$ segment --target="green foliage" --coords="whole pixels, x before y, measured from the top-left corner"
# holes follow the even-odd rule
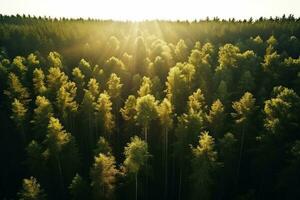
[[[87,87],[89,91],[91,94],[92,95],[97,98],[99,94],[100,90],[100,88],[99,84],[96,79],[92,78],[91,78],[88,83]]]
[[[121,84],[121,81],[119,77],[114,73],[113,72],[110,76],[109,80],[107,81],[108,89],[108,93],[112,99],[115,99],[120,98],[121,92],[121,91],[123,84]]]
[[[47,76],[47,87],[48,87],[51,99],[55,97],[56,97],[56,93],[61,87],[62,86],[68,81],[68,76],[63,72],[62,72],[60,68],[56,67],[51,67]]]
[[[91,170],[90,175],[90,176],[92,180],[91,184],[93,196],[94,199],[112,199],[114,195],[114,192],[116,180],[116,176],[118,172],[115,165],[115,160],[113,156],[100,153],[99,155],[95,157],[95,161]]]
[[[169,128],[171,127],[173,123],[173,119],[172,115],[173,113],[172,106],[169,100],[165,98],[164,99],[159,105],[157,111],[158,109],[158,115],[161,123],[163,127]]]
[[[31,122],[33,124],[33,128],[35,133],[35,139],[40,140],[44,138],[46,134],[47,128],[49,123],[49,119],[53,116],[53,108],[50,102],[46,97],[42,96],[37,96],[36,101],[35,100],[36,107],[34,110],[33,118]]]
[[[49,63],[50,68],[51,67],[58,68],[62,68],[63,66],[62,67],[61,55],[58,53],[54,51],[55,52],[50,52],[47,58]]]
[[[45,78],[45,76],[43,70],[38,68],[35,68],[33,72],[33,80],[34,90],[36,94],[41,95],[45,95],[46,93],[47,89],[44,82]]]
[[[126,101],[125,102],[124,107],[120,109],[120,111],[124,120],[129,121],[133,121],[137,111],[136,108],[136,97],[132,95],[129,95]]]
[[[103,129],[102,130],[104,133],[111,132],[115,125],[114,119],[112,112],[112,103],[110,99],[110,96],[106,93],[108,92],[104,92],[100,94],[95,106],[95,110],[96,110],[95,114],[97,118],[98,121],[99,120],[98,124],[103,125]]]
[[[99,137],[99,139],[97,143],[96,147],[94,151],[94,154],[97,155],[101,153],[107,155],[112,153],[112,149],[110,145],[107,140],[103,137]]]
[[[235,118],[235,122],[238,124],[243,124],[248,122],[255,111],[256,109],[255,103],[255,99],[251,93],[247,92],[241,97],[241,98],[239,101],[235,102],[234,101],[232,106],[235,111],[236,112],[231,115]]]
[[[299,96],[292,90],[281,86],[273,88],[274,97],[269,100],[265,102],[264,112],[266,116],[264,125],[269,132],[276,134],[281,134],[287,129],[292,130],[298,126],[299,120],[298,114],[299,110]]]
[[[192,166],[193,171],[191,175],[192,185],[193,190],[192,191],[192,199],[211,199],[212,191],[212,187],[214,183],[213,174],[215,172],[217,165],[217,153],[215,150],[215,145],[214,138],[211,137],[208,132],[202,132],[199,139],[199,143],[196,148],[191,149],[193,153]]]
[[[28,109],[17,99],[14,99],[14,102],[12,104],[12,114],[11,118],[15,121],[17,127],[22,130],[24,127]]]
[[[158,103],[152,95],[148,94],[144,96],[138,98],[136,102],[136,115],[135,117],[138,123],[143,126],[149,126],[149,123],[158,116],[157,109]]]
[[[212,133],[216,136],[218,136],[222,134],[224,130],[226,114],[222,103],[218,98],[211,106],[209,113],[207,116],[208,125]]]
[[[153,85],[151,80],[150,79],[150,78],[144,76],[142,79],[142,83],[139,90],[138,91],[138,95],[141,97],[145,96],[152,93],[152,85]]]
[[[30,96],[30,95],[26,87],[23,86],[18,77],[13,73],[9,73],[8,78],[8,89],[3,92],[9,97],[10,101],[14,101],[12,100],[17,99],[23,104],[24,104],[28,103]]]
[[[76,174],[73,179],[69,187],[70,192],[72,200],[81,200],[85,198],[89,198],[89,187],[85,180],[78,174]]]
[[[141,168],[145,165],[150,155],[148,151],[148,147],[147,143],[139,138],[140,137],[134,136],[136,137],[131,138],[131,142],[127,144],[127,145],[124,150],[125,157],[124,164],[125,167],[127,172],[136,174],[137,173],[139,172]]]
[[[188,112],[191,113],[195,113],[204,112],[206,108],[204,95],[202,93],[200,89],[197,89],[190,97],[189,95],[188,106]]]
[[[19,200],[45,200],[46,198],[46,196],[43,189],[42,189],[40,185],[34,177],[30,177],[30,179],[23,179],[23,183],[22,190],[18,193],[19,197]]]

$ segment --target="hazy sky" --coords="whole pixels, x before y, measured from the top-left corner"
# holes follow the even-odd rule
[[[179,19],[183,20],[188,19],[190,20],[204,18],[207,16],[212,17],[217,16],[220,18],[229,18],[234,17],[240,19],[252,17],[257,18],[261,16],[269,17],[270,16],[281,16],[284,14],[293,14],[298,18],[300,15],[300,0],[0,0],[0,14],[29,14],[38,16],[67,17],[81,17],[85,18],[89,17],[94,18],[123,20],[166,19]]]

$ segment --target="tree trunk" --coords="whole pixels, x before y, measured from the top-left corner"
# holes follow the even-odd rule
[[[168,128],[166,128],[165,131],[165,199],[167,199],[168,195]]]
[[[56,157],[58,166],[59,174],[61,189],[61,193],[64,198],[64,186],[63,179],[62,170],[60,158],[58,153]]]
[[[244,132],[245,126],[245,124],[243,124],[242,127],[242,134],[241,143],[239,157],[238,165],[237,174],[237,178],[236,185],[238,186],[239,179],[240,169],[242,157],[244,144],[245,130]]]
[[[178,200],[182,199],[181,198],[181,192],[182,178],[182,165],[180,168],[180,172],[179,183],[178,196]]]
[[[137,200],[138,188],[138,184],[137,177],[138,173],[136,173],[135,176],[135,199]]]

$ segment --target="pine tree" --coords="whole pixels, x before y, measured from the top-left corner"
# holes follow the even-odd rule
[[[65,125],[69,130],[73,130],[73,129],[75,125],[75,116],[77,112],[78,108],[78,105],[75,99],[77,92],[76,94],[77,89],[76,84],[70,81],[65,84],[61,86],[61,87],[57,92],[56,103],[60,116]]]
[[[124,164],[126,170],[129,174],[133,174],[135,177],[135,192],[136,200],[138,199],[138,174],[142,168],[144,166],[145,166],[150,155],[148,151],[148,147],[147,143],[139,138],[140,137],[134,136],[136,137],[131,138],[131,142],[127,144],[127,145],[124,150],[125,157]]]
[[[99,127],[101,131],[105,137],[109,138],[110,136],[111,135],[107,135],[112,132],[112,130],[114,127],[115,126],[114,117],[112,113],[112,103],[110,99],[110,97],[106,91],[104,91],[104,92],[100,94],[95,106],[95,112],[97,123],[96,121],[96,136],[98,136],[98,130],[97,130]]]
[[[251,121],[256,110],[255,100],[256,102],[256,100],[251,93],[247,92],[241,97],[240,101],[234,102],[233,102],[232,106],[236,113],[232,113],[232,117],[233,116],[238,127],[238,131],[239,129],[241,133],[240,143],[241,141],[240,147],[239,160],[237,172],[237,180],[238,180],[240,173],[240,167],[244,150],[244,145],[245,141],[247,140],[248,141],[249,143],[249,139],[245,139],[245,134],[249,132]],[[248,138],[250,137],[248,136],[246,137]]]
[[[215,146],[214,137],[210,136],[208,132],[202,132],[200,136],[199,143],[196,148],[192,148],[193,155],[192,164],[192,172],[191,176],[192,184],[192,191],[191,195],[192,199],[212,199],[212,188],[214,184],[214,180],[213,173],[215,172],[217,165],[217,153],[215,150]]]
[[[41,187],[40,185],[34,177],[30,177],[29,179],[23,179],[22,190],[18,193],[19,199],[20,200],[46,200],[46,195],[44,191]]]
[[[169,144],[168,139],[169,129],[172,127],[173,123],[172,115],[173,113],[172,106],[168,99],[165,98],[160,104],[158,108],[158,113],[161,125],[162,125],[163,129],[163,136],[165,140],[164,142],[165,150],[164,149],[165,157],[165,195],[164,193],[165,200],[168,196],[168,146]]]
[[[152,85],[153,85],[151,80],[150,79],[150,78],[144,76],[142,80],[142,83],[139,90],[138,91],[138,95],[141,97],[145,96],[152,93]]]
[[[33,118],[31,122],[33,124],[34,136],[33,138],[38,141],[42,141],[46,135],[47,129],[49,123],[49,119],[53,116],[53,108],[50,102],[46,97],[42,96],[37,96],[35,103],[36,104],[36,108],[34,109]]]
[[[73,200],[77,200],[88,199],[90,198],[90,194],[89,187],[86,181],[78,174],[76,174],[73,179],[69,187],[69,190],[71,195],[71,199]]]
[[[26,119],[28,115],[28,110],[18,99],[14,99],[13,103],[12,104],[12,113],[11,117],[14,121],[17,127],[20,131],[24,142],[26,141],[25,131],[26,123]]]
[[[215,134],[215,137],[219,137],[224,134],[223,132],[224,130],[226,114],[224,111],[224,107],[222,103],[218,98],[211,106],[209,113],[207,116],[208,126],[211,131],[211,132]]]
[[[9,73],[8,78],[8,89],[3,92],[9,97],[9,98],[11,102],[14,101],[15,98],[19,100],[21,103],[25,105],[26,104],[30,101],[30,95],[27,88],[23,86],[18,77],[13,73]]]
[[[190,97],[189,95],[188,102],[188,112],[191,113],[195,113],[204,112],[206,109],[206,105],[204,96],[201,90],[199,89],[197,89]]]
[[[33,72],[33,83],[35,94],[40,95],[45,95],[47,90],[47,89],[44,82],[45,78],[45,76],[43,70],[39,68],[35,68]]]
[[[111,155],[110,154],[106,155],[101,153],[99,155],[95,157],[95,161],[91,170],[90,175],[90,176],[92,180],[91,184],[93,196],[93,199],[113,199],[115,186],[116,182],[116,176],[118,172],[116,168],[115,158]]]
[[[73,136],[69,133],[64,130],[61,124],[57,118],[51,117],[49,121],[48,130],[47,136],[44,142],[47,148],[46,152],[49,152],[49,159],[54,165],[53,167],[58,171],[55,171],[56,177],[58,177],[58,182],[60,186],[61,192],[61,196],[64,196],[63,192],[64,192],[65,183],[64,180],[70,181],[74,176],[79,163],[78,162],[78,153]]]
[[[151,121],[157,118],[158,117],[157,108],[158,103],[152,95],[148,94],[148,95],[141,97],[137,98],[136,109],[137,112],[135,117],[137,121],[143,128],[144,137],[146,142],[147,142],[148,136],[148,132]]]

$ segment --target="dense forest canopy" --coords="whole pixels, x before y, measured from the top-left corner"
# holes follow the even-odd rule
[[[53,199],[268,199],[300,199],[300,173],[300,20],[292,15],[279,17],[242,20],[221,20],[217,18],[197,21],[153,21],[131,22],[74,19],[22,16],[10,16],[0,15],[0,153],[3,161],[0,167],[0,199],[40,200]]]

